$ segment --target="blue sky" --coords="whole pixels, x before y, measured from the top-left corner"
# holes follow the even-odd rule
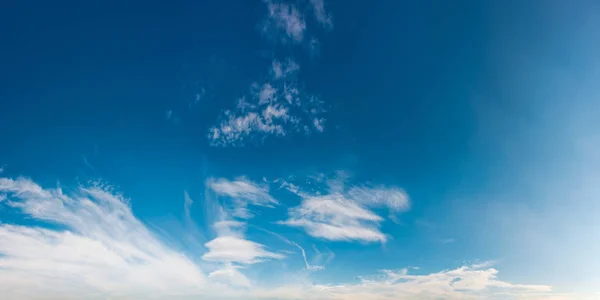
[[[13,299],[599,299],[600,209],[600,106],[597,83],[600,79],[600,5],[594,1],[426,1],[422,2],[301,0],[212,1],[66,3],[8,3],[1,9],[0,88],[0,289]]]

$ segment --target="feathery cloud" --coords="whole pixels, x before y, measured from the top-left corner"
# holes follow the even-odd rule
[[[395,187],[359,185],[347,187],[349,175],[345,172],[339,170],[334,178],[318,178],[313,186],[325,183],[327,193],[323,194],[321,189],[310,192],[302,191],[298,186],[281,179],[281,186],[298,195],[303,199],[300,205],[288,210],[289,219],[283,221],[279,221],[278,224],[302,228],[311,236],[336,241],[387,242],[387,236],[379,230],[379,224],[385,220],[371,209],[386,207],[390,213],[389,218],[395,222],[399,222],[394,214],[407,210],[410,206],[408,197],[402,189]]]
[[[278,223],[284,225],[303,228],[310,236],[331,240],[338,240],[372,242],[384,242],[388,239],[379,229],[377,224],[384,219],[373,212],[361,206],[340,194],[330,194],[332,195],[310,197],[303,199],[301,206],[289,209],[289,219]]]
[[[204,285],[205,277],[200,270],[190,259],[159,241],[132,213],[125,198],[117,194],[111,193],[109,188],[97,185],[88,188],[80,187],[71,195],[67,195],[59,188],[45,189],[29,179],[23,178],[13,179],[0,177],[0,192],[6,193],[8,199],[3,203],[38,221],[56,224],[64,229],[51,229],[29,226],[0,224],[0,282],[4,294],[15,299],[30,299],[42,297],[57,298],[68,295],[77,298],[78,293],[105,295],[149,295],[167,290],[174,295],[196,291]]]
[[[226,197],[231,200],[231,204],[227,206],[231,214],[235,217],[246,219],[251,218],[254,214],[247,208],[251,205],[265,207],[272,207],[278,204],[277,200],[272,197],[269,193],[268,186],[261,186],[248,180],[245,178],[239,178],[235,180],[229,180],[222,178],[215,179],[211,178],[206,181],[207,187],[218,195]]]
[[[205,245],[210,250],[202,256],[203,260],[230,263],[253,264],[268,259],[282,259],[286,257],[281,254],[270,252],[264,249],[264,245],[234,236],[221,236],[212,240]]]

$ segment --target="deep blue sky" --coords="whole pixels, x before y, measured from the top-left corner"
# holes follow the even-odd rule
[[[559,293],[596,292],[599,243],[597,215],[600,119],[598,102],[600,5],[594,1],[450,1],[325,1],[333,25],[327,26],[311,16],[313,1],[292,1],[307,22],[302,41],[293,42],[282,28],[262,31],[269,19],[267,1],[169,1],[35,2],[9,1],[0,8],[0,113],[2,177],[13,178],[24,176],[49,189],[59,185],[71,191],[91,180],[106,182],[130,199],[133,214],[153,231],[172,231],[172,240],[182,240],[187,227],[174,230],[173,223],[185,223],[183,191],[192,197],[191,216],[206,244],[216,236],[211,227],[216,220],[207,207],[210,178],[239,178],[267,186],[279,205],[248,221],[247,237],[274,249],[291,246],[252,226],[276,232],[312,251],[311,244],[332,250],[336,256],[322,271],[309,274],[319,284],[350,282],[378,270],[418,266],[421,275],[492,260],[500,279],[516,283],[550,285]],[[390,238],[384,243],[333,240],[316,236],[301,228],[274,223],[288,218],[288,209],[298,206],[307,195],[293,195],[280,186],[281,180],[294,183],[307,192],[306,179],[323,174],[331,180],[341,180],[339,170],[348,176],[346,186],[402,188],[410,200],[410,208],[398,214],[396,222],[388,220],[386,207],[371,208],[387,220],[377,226]],[[235,111],[237,99],[253,94],[252,83],[273,82],[272,62],[290,59],[301,67],[293,81],[302,93],[322,100],[324,131],[286,131],[285,137],[269,134],[254,139],[252,132],[241,145],[213,145],[208,130],[222,123],[225,109]],[[31,218],[9,207],[0,208],[0,223],[31,224]],[[256,282],[274,275],[254,264],[243,271]],[[180,250],[198,262],[203,251],[180,241]],[[302,268],[299,253],[289,265]],[[318,40],[318,50],[311,49],[310,39]]]

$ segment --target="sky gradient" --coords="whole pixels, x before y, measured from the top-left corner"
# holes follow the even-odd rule
[[[6,299],[512,299],[547,300],[600,299],[600,200],[600,55],[600,4],[596,1],[379,1],[283,0],[229,1],[198,1],[6,2],[0,10],[0,142],[0,289]]]

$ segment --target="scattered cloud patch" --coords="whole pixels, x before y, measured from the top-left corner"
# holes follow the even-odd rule
[[[237,287],[241,287],[248,288],[252,286],[251,281],[243,274],[239,270],[241,266],[235,266],[231,264],[227,264],[221,268],[209,273],[208,278],[215,282],[222,283],[226,285]]]
[[[324,0],[310,0],[310,2],[314,15],[316,19],[323,27],[327,29],[331,29],[333,26],[332,18],[331,14],[326,11],[325,6]]]
[[[248,142],[256,142],[270,136],[285,136],[291,132],[305,131],[309,133],[313,131],[323,132],[325,119],[321,115],[325,112],[322,102],[315,96],[306,94],[299,86],[296,79],[300,68],[295,61],[289,59],[285,61],[274,60],[271,66],[269,79],[262,84],[254,83],[250,86],[249,94],[240,98],[235,110],[225,110],[220,117],[218,124],[209,129],[208,139],[211,146],[242,146]]]
[[[313,18],[320,27],[327,29],[333,28],[332,16],[326,9],[324,0],[317,0],[301,1],[293,3],[277,0],[265,0],[267,15],[261,26],[263,34],[269,38],[281,41],[283,43],[301,44],[305,39],[307,28],[307,18]],[[309,11],[309,14],[304,13]]]
[[[263,32],[268,35],[273,34],[283,33],[281,39],[284,42],[289,41],[296,43],[302,42],[306,28],[306,24],[304,17],[295,5],[282,2],[267,0],[265,2],[267,6],[268,14],[266,19],[263,24]]]

